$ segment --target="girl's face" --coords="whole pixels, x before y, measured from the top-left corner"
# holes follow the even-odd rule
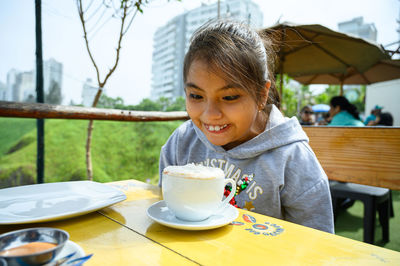
[[[227,150],[231,149],[251,139],[261,133],[265,128],[265,122],[263,122],[262,113],[258,112],[259,108],[256,102],[247,91],[227,82],[222,77],[222,73],[215,72],[211,72],[207,64],[200,60],[194,60],[191,64],[186,79],[185,89],[186,95],[186,106],[188,114],[197,127],[202,131],[210,142],[215,145],[221,146]],[[265,95],[268,95],[269,81],[265,88]]]

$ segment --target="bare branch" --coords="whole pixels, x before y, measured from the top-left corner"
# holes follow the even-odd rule
[[[84,14],[82,6],[82,0],[77,0],[77,6],[79,14],[79,15],[83,29],[85,42],[88,53],[91,60],[95,68],[97,76],[98,83],[100,84],[100,75],[98,67],[93,57],[90,49],[87,35],[85,19],[84,18]]]
[[[99,19],[95,22],[93,27],[92,29],[96,27],[96,26],[104,15],[106,13],[107,9],[104,9],[102,13],[99,17]],[[92,18],[94,18],[97,13],[99,12],[99,8],[101,8],[101,4],[98,9],[94,12],[93,13],[93,14],[86,19],[86,23],[87,22]],[[87,31],[89,32],[92,30]]]
[[[93,18],[99,11],[102,6],[102,4],[98,4],[100,5],[94,10],[92,14],[88,15],[86,21],[87,22]],[[82,12],[85,14],[87,14],[89,10],[89,6],[86,10],[87,11]]]
[[[85,13],[88,11],[92,4],[93,4],[94,0],[92,0],[89,4],[84,12]]]
[[[111,5],[106,3],[106,2],[107,1],[103,0],[103,5],[107,7],[107,8],[111,8]],[[111,2],[111,1],[110,0],[110,2]]]
[[[132,16],[132,17],[128,25],[123,33],[123,34],[127,34],[126,33],[129,29],[133,21],[133,20],[135,17],[138,11],[137,9],[136,9],[133,15]]]
[[[118,64],[119,60],[122,40],[124,35],[127,31],[125,28],[125,19],[129,16],[130,12],[130,8],[136,7],[136,11],[133,16],[128,26],[128,29],[131,24],[133,19],[138,11],[143,12],[141,8],[142,2],[143,1],[147,3],[147,0],[136,0],[134,6],[129,4],[134,2],[131,0],[120,0],[122,4],[118,7],[117,11],[122,10],[123,12],[120,17],[119,12],[115,12],[121,19],[121,23],[115,61],[114,65],[109,71],[102,83],[100,80],[100,75],[99,70],[91,52],[89,45],[88,36],[86,28],[86,23],[84,18],[84,14],[82,6],[82,0],[76,0],[80,19],[82,24],[86,46],[89,55],[96,70],[97,75],[97,79],[99,87],[92,105],[92,107],[96,107],[102,93],[104,87],[108,79],[112,74],[115,70]],[[87,132],[88,132],[86,143],[86,153],[87,171],[88,179],[91,180],[93,179],[92,172],[93,174],[91,159],[91,143],[93,127],[93,120],[90,119]],[[103,0],[103,4],[106,8],[110,8],[114,4],[111,0],[111,5],[107,3],[107,0]],[[103,18],[104,12],[99,18],[98,22]],[[101,25],[99,29],[104,25]],[[94,14],[98,13],[96,11]]]
[[[120,37],[119,35],[118,45],[116,51],[116,60],[114,66],[110,69],[103,82],[98,84],[101,86],[99,87],[103,88],[108,79],[115,70],[118,64],[122,40],[124,35],[124,28],[127,11],[128,6],[125,2],[123,8],[123,15],[121,18]]]

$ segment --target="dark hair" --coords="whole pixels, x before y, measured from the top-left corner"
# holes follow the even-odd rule
[[[307,109],[313,110],[311,105],[307,105],[303,106],[300,112],[301,113],[302,113]]]
[[[276,89],[273,74],[273,70],[275,55],[270,45],[270,41],[265,36],[261,38],[260,34],[253,30],[246,24],[230,20],[213,20],[200,27],[194,34],[191,39],[191,43],[188,51],[185,56],[183,70],[183,78],[185,83],[191,63],[195,60],[203,60],[208,64],[212,70],[219,70],[223,72],[225,76],[223,78],[230,82],[247,91],[255,100],[259,104],[261,100],[261,93],[268,79],[272,82],[268,95],[267,104],[274,104],[280,109],[280,96]],[[264,110],[266,113],[266,106]]]
[[[360,120],[359,113],[356,106],[352,104],[343,96],[336,96],[332,98],[330,102],[330,105],[334,107],[339,106],[341,111],[346,111],[352,115],[355,119]]]
[[[379,123],[378,121],[377,125],[392,126],[393,126],[393,118],[391,114],[387,112],[383,113],[382,112],[379,116]]]

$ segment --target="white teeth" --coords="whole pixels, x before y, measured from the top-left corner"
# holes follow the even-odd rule
[[[225,128],[226,126],[227,128],[227,124],[221,126],[217,125],[213,126],[212,125],[208,125],[207,127],[209,131],[214,131],[216,132],[221,130]]]

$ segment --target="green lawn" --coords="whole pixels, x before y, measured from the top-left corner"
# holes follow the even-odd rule
[[[344,211],[340,211],[336,221],[335,228],[336,234],[342,236],[356,240],[363,241],[363,203],[360,201],[356,201],[353,206]],[[393,250],[400,251],[400,191],[392,191],[394,213],[394,217],[390,218],[389,231],[389,237],[390,241],[387,243],[382,243],[382,229],[379,222],[377,213],[376,220],[375,239],[374,245],[380,246],[389,249]]]
[[[32,130],[36,127],[36,119],[16,118],[0,118],[0,158],[4,154],[8,153],[8,152],[12,151],[12,147],[15,147],[18,142],[23,135]]]
[[[158,165],[160,149],[173,131],[183,121],[155,122],[139,122],[95,121],[92,139],[92,157],[94,181],[105,182],[135,178],[142,181],[150,180],[158,178]],[[45,121],[45,182],[53,182],[86,179],[85,149],[88,121],[75,120],[50,119]],[[16,185],[34,183],[36,174],[36,126],[35,119],[0,118],[0,188]]]

